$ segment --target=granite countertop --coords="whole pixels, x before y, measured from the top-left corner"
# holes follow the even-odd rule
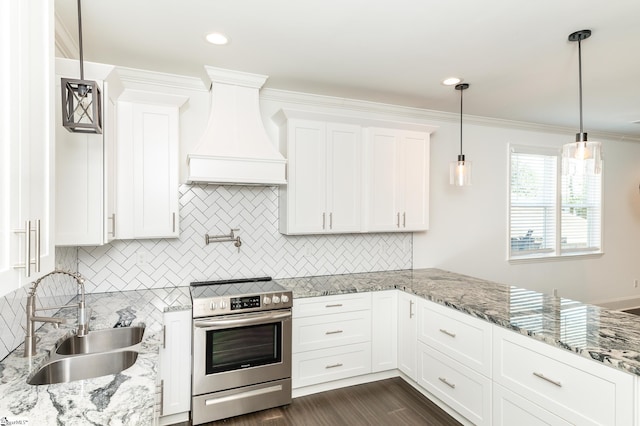
[[[293,291],[294,298],[374,291],[397,288],[539,340],[631,374],[640,375],[640,317],[538,292],[497,283],[437,269],[424,269],[285,279],[277,279],[279,284]]]
[[[145,324],[145,331],[136,362],[129,368],[117,374],[59,384],[35,386],[27,384],[26,380],[48,359],[49,353],[60,339],[71,334],[75,324],[61,326],[55,330],[51,324],[46,324],[36,331],[38,341],[36,354],[29,358],[22,357],[23,349],[22,344],[0,363],[0,417],[7,417],[9,421],[28,420],[30,425],[104,425],[108,424],[127,425],[153,425],[156,417],[156,392],[158,368],[158,352],[162,336],[162,313],[166,310],[191,309],[188,287],[179,288],[91,294],[86,295],[87,310],[91,312],[90,331],[113,327],[117,324],[128,325]],[[75,323],[76,314],[74,308],[65,308],[55,314]]]

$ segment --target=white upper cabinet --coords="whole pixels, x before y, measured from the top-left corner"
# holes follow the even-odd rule
[[[428,229],[429,189],[429,157],[430,133],[390,128],[371,128],[366,129],[363,145],[364,161],[364,178],[363,182],[364,194],[363,223],[365,232],[400,232],[423,231]]]
[[[179,109],[187,100],[185,96],[165,95],[125,90],[124,94],[119,98],[117,112],[118,132],[117,143],[118,181],[117,208],[118,229],[116,234],[119,239],[160,238],[174,238],[179,236],[179,186],[178,182],[179,122]]]
[[[57,58],[56,63],[56,243],[61,246],[101,245],[109,242],[115,238],[117,223],[115,199],[116,185],[115,167],[116,107],[117,98],[123,90],[113,66],[84,62],[85,79],[97,81],[102,93],[103,134],[71,133],[62,126],[61,111],[61,78],[79,78],[79,61]]]
[[[281,147],[288,159],[287,172],[288,185],[280,187],[280,232],[284,234],[300,234],[351,233],[360,231],[361,207],[361,127],[354,124],[292,118],[289,113],[280,112],[277,117],[280,125]]]
[[[53,3],[46,0],[23,1],[19,0],[6,0],[0,3],[0,82],[1,86],[0,107],[0,247],[0,297],[53,270],[55,253],[53,225],[54,221],[53,173],[54,133]]]

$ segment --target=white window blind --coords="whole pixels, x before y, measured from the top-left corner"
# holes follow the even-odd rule
[[[597,252],[601,250],[601,175],[578,174],[567,176],[561,175],[560,151],[552,148],[527,147],[512,145],[510,149],[510,181],[509,232],[510,240],[509,255],[510,259],[570,255]]]

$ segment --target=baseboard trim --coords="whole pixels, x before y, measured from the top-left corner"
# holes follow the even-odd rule
[[[398,377],[400,373],[397,369],[362,375],[318,384],[294,389],[292,391],[292,397],[296,398],[322,392],[338,389],[350,386],[358,385],[391,378],[394,377]]]

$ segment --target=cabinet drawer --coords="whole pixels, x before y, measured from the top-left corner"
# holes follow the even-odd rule
[[[510,426],[514,425],[523,426],[571,426],[571,424],[541,407],[536,405],[499,385],[495,384],[493,388],[493,426]]]
[[[362,344],[349,345],[333,348],[299,353],[293,354],[292,361],[292,388],[298,388],[307,386],[369,373],[371,372],[371,350],[370,343],[360,343]]]
[[[293,353],[308,351],[350,344],[368,342],[371,338],[371,314],[369,310],[311,317],[297,318],[293,320],[292,341]]]
[[[542,406],[570,423],[584,425],[631,425],[633,417],[633,376],[579,356],[507,330],[496,327],[494,331],[494,381],[513,391],[536,404]]]
[[[418,383],[460,414],[476,425],[491,425],[491,380],[484,376],[470,369],[423,343],[418,342]]]
[[[292,313],[294,318],[298,318],[310,316],[331,314],[371,309],[371,293],[367,292],[365,293],[347,294],[341,295],[314,297],[299,299],[294,299]]]
[[[425,300],[419,299],[419,317],[418,339],[423,342],[433,347],[466,366],[490,378],[491,374],[491,360],[492,344],[491,333],[492,327],[490,323]]]

